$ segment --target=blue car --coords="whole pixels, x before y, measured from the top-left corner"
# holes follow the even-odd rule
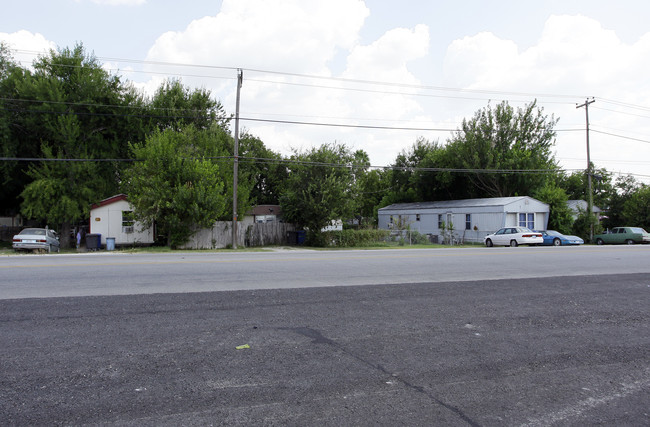
[[[564,235],[556,231],[552,230],[540,231],[543,236],[543,241],[542,245],[548,246],[575,245],[579,245],[584,244],[584,240],[578,236],[568,235]]]

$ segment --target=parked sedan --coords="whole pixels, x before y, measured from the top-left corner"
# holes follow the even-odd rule
[[[650,243],[650,234],[642,228],[638,227],[615,227],[610,232],[594,235],[594,240],[598,245],[609,244],[623,244],[646,243]]]
[[[60,248],[60,244],[57,234],[52,230],[45,228],[27,228],[22,230],[19,234],[13,236],[13,249],[17,252],[24,250],[38,252],[59,252]]]
[[[584,244],[584,240],[578,236],[568,235],[563,235],[563,234],[553,230],[547,230],[545,231],[540,231],[543,237],[543,241],[542,245],[550,246],[551,245],[555,246],[568,245],[579,245]]]
[[[484,239],[484,241],[487,247],[498,246],[516,246],[524,244],[527,245],[536,245],[544,243],[542,233],[533,231],[525,227],[505,227],[492,234],[487,235]]]

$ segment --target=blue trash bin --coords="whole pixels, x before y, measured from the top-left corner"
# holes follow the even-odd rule
[[[111,251],[115,250],[115,238],[113,237],[106,237],[106,249],[107,251]]]
[[[297,243],[298,245],[302,245],[305,243],[306,237],[306,231],[302,230],[301,231],[297,231]]]

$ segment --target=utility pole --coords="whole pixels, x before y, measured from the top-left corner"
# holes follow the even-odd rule
[[[576,108],[584,107],[586,115],[586,137],[587,159],[587,168],[588,190],[588,215],[590,227],[590,241],[593,240],[593,233],[594,229],[593,224],[593,211],[592,180],[592,176],[590,156],[589,131],[589,123],[588,106],[596,101],[592,96],[591,101],[587,98],[584,104],[576,105]]]
[[[239,134],[239,117],[240,95],[240,91],[243,80],[243,69],[238,69],[236,100],[235,124],[234,137],[234,158],[233,171],[233,209],[232,232],[232,248],[237,250],[237,209],[238,187],[238,156]]]

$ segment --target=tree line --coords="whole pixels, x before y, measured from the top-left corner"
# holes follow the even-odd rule
[[[31,70],[16,63],[6,45],[0,44],[0,139],[2,148],[0,205],[4,215],[22,214],[26,218],[59,228],[64,246],[73,226],[88,219],[91,204],[124,191],[133,205],[135,218],[147,225],[154,223],[165,244],[175,247],[185,242],[197,228],[210,226],[216,220],[232,220],[234,138],[230,135],[232,118],[208,90],[185,87],[180,80],[167,80],[149,97],[128,81],[103,69],[101,63],[80,44],[48,53],[36,59]],[[323,243],[319,231],[333,219],[356,219],[359,225],[374,226],[378,209],[391,203],[528,195],[551,205],[549,228],[586,236],[593,217],[584,214],[575,222],[566,204],[567,199],[587,199],[587,171],[569,174],[559,167],[552,150],[555,140],[557,119],[548,115],[534,101],[519,109],[505,102],[487,106],[462,123],[461,127],[444,143],[419,138],[386,168],[371,168],[368,154],[341,143],[329,143],[283,156],[267,148],[261,139],[244,130],[239,138],[238,217],[257,204],[281,204],[285,220],[307,229],[311,244]],[[591,169],[594,185],[594,204],[608,211],[598,228],[627,224],[650,227],[650,188],[629,176],[614,179],[609,171]]]

